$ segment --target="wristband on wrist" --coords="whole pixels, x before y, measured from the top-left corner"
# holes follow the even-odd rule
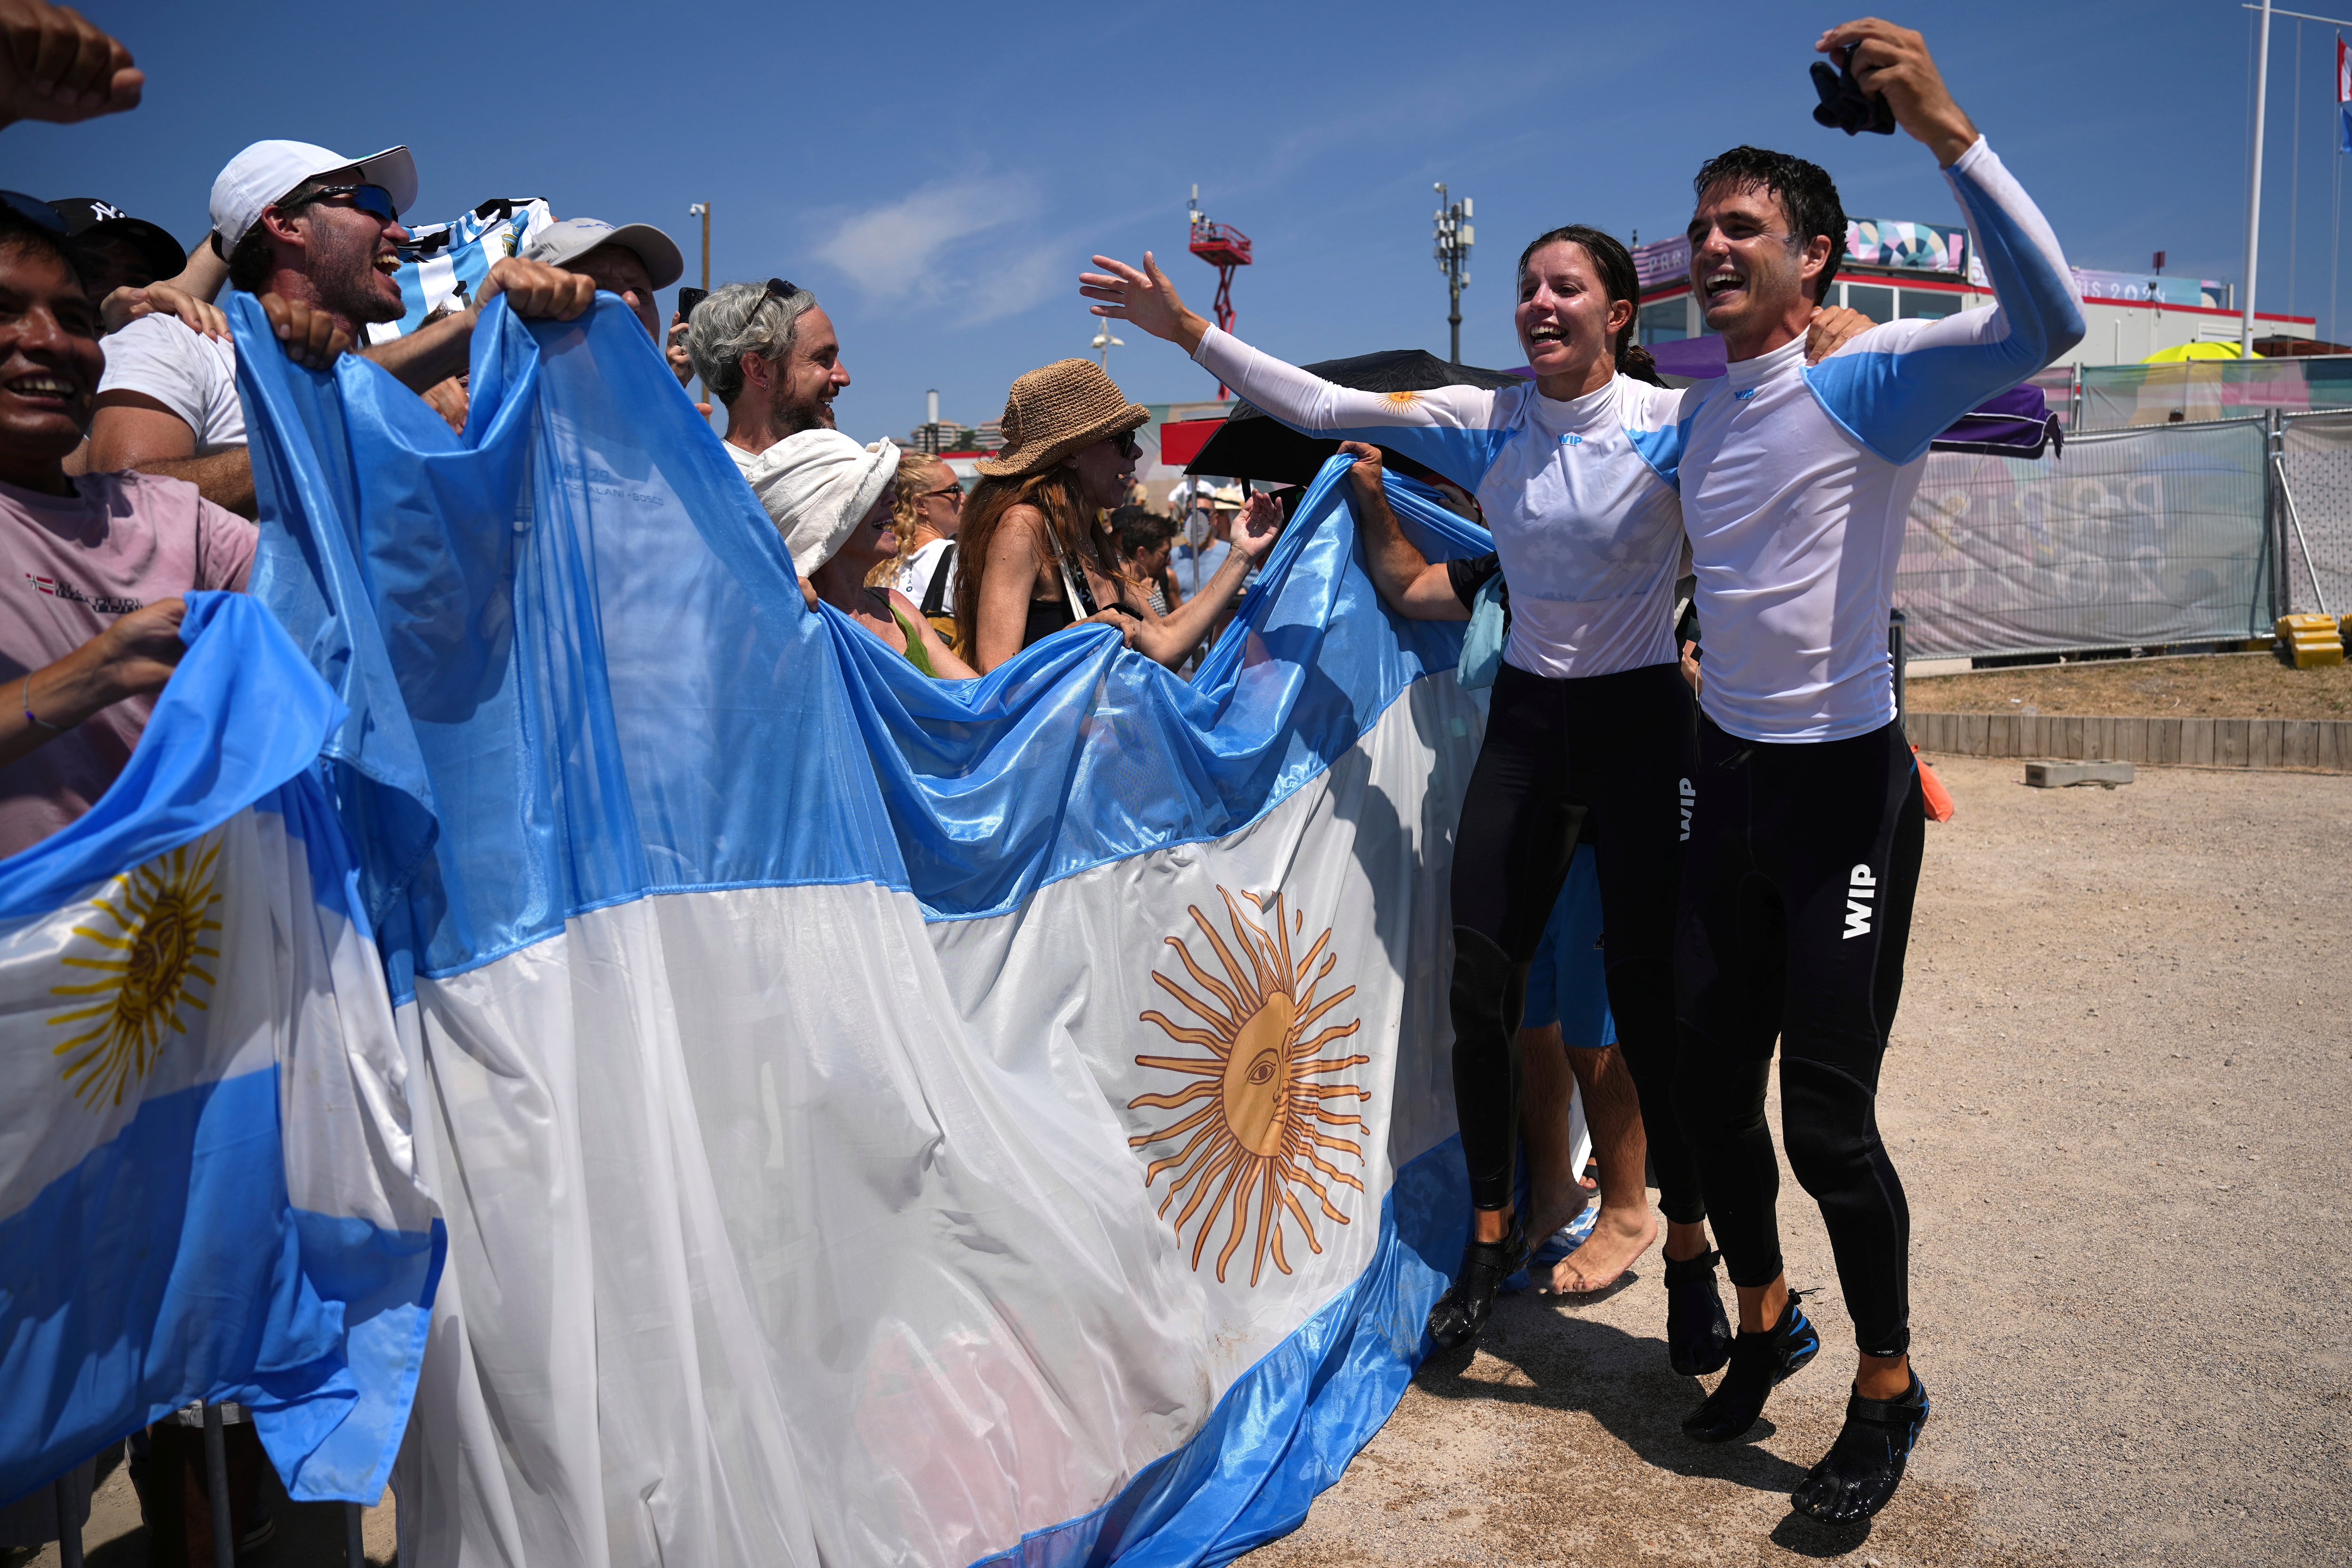
[[[20,693],[22,711],[27,722],[56,734],[65,733],[71,726],[58,726],[39,718],[33,710],[30,705],[28,672],[24,680]]]

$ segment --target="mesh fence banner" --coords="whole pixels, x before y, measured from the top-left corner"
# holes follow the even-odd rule
[[[2283,460],[2286,483],[2294,511],[2283,545],[2289,605],[2294,611],[2326,610],[2340,616],[2352,611],[2352,413],[2294,416],[2284,421]]]
[[[2242,361],[2214,360],[2082,367],[2080,427],[2084,432],[2126,427],[2231,420],[2274,408],[2289,411],[2352,409],[2352,355]]]
[[[1906,655],[1927,658],[2173,644],[2244,637],[2270,629],[2264,540],[2266,433],[2262,420],[2084,436],[2068,440],[2061,458],[2032,461],[1948,453],[1932,453],[1910,513],[1894,598],[1907,615]]]

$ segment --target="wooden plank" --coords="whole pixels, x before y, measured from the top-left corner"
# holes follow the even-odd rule
[[[2182,761],[2181,747],[2182,721],[2176,718],[2148,720],[2147,762],[2158,764],[2178,764]]]
[[[2218,766],[2242,768],[2249,766],[2252,721],[2242,719],[2218,719],[2213,721],[2215,732],[2213,763]]]
[[[2070,716],[2061,720],[2062,734],[2062,755],[2070,758],[2085,758],[2092,754],[2084,750],[2085,721],[2083,718]]]
[[[2025,784],[2031,787],[2044,788],[2066,787],[2082,784],[2096,784],[2109,787],[2134,783],[2135,766],[2129,762],[2064,761],[2061,762],[2028,762],[2025,767]]]
[[[1987,756],[2013,757],[2021,754],[2020,748],[2021,721],[2018,715],[1998,714],[1992,716],[1989,732]]]
[[[2285,721],[2282,725],[2283,731],[2280,766],[2308,769],[2317,767],[2317,722],[2310,721]]]
[[[2257,719],[2249,721],[2249,766],[2275,769],[2283,764],[2284,721]]]
[[[1979,757],[1988,755],[1990,715],[1977,713],[1964,716],[1964,727],[1957,750],[1963,754]]]
[[[2318,767],[2331,771],[2352,772],[2352,723],[2339,721],[2318,721]]]
[[[2153,762],[2148,735],[2150,721],[2143,717],[2123,717],[2113,721],[2115,732],[2111,742],[2112,749],[2104,753],[2112,758],[2144,763]]]
[[[2215,720],[2198,718],[2180,720],[2180,744],[2178,761],[2181,765],[2211,766],[2215,760]]]

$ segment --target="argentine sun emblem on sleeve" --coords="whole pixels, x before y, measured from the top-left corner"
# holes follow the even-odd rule
[[[59,961],[67,969],[93,972],[92,980],[50,988],[68,1007],[47,1020],[68,1032],[53,1048],[75,1096],[87,1105],[118,1104],[153,1068],[169,1034],[188,1033],[184,1009],[206,1010],[207,1004],[191,986],[213,987],[219,952],[215,866],[223,842],[216,837],[180,847],[110,880],[89,903],[89,917],[71,931],[84,942]]]
[[[1292,938],[1303,934],[1303,915],[1286,920],[1282,898],[1266,902],[1244,892],[1260,918],[1244,915],[1231,892],[1220,887],[1229,918],[1230,942],[1197,905],[1189,911],[1225,976],[1221,980],[1197,961],[1181,937],[1166,938],[1196,989],[1155,971],[1150,978],[1201,1024],[1178,1024],[1156,1009],[1139,1015],[1181,1044],[1201,1047],[1207,1056],[1138,1056],[1137,1065],[1188,1076],[1194,1081],[1180,1089],[1138,1096],[1129,1109],[1193,1110],[1167,1126],[1129,1139],[1136,1149],[1186,1139],[1175,1152],[1153,1160],[1146,1173],[1147,1187],[1170,1170],[1178,1172],[1158,1212],[1162,1217],[1183,1196],[1173,1224],[1180,1240],[1198,1216],[1191,1264],[1197,1270],[1212,1232],[1223,1215],[1225,1239],[1215,1266],[1221,1284],[1234,1255],[1255,1231],[1250,1283],[1256,1286],[1268,1258],[1286,1276],[1284,1228],[1294,1221],[1312,1251],[1323,1251],[1298,1190],[1313,1194],[1324,1216],[1340,1226],[1351,1222],[1333,1201],[1333,1185],[1364,1191],[1361,1181],[1333,1164],[1324,1152],[1364,1162],[1362,1145],[1339,1130],[1368,1131],[1360,1117],[1326,1105],[1370,1099],[1359,1085],[1317,1081],[1369,1061],[1367,1055],[1318,1055],[1358,1032],[1360,1019],[1315,1027],[1356,993],[1352,984],[1318,1000],[1317,993],[1339,963],[1328,929],[1294,962]]]

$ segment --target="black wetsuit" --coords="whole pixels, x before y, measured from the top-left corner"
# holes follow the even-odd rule
[[[1915,761],[1899,722],[1849,739],[1811,743],[1741,741],[1702,717],[1693,839],[1684,868],[1685,920],[1675,960],[1682,988],[1682,1052],[1675,1091],[1711,1204],[1710,1222],[1735,1286],[1763,1287],[1783,1271],[1775,1210],[1780,1178],[1763,1105],[1777,1037],[1781,1061],[1782,1136],[1792,1173],[1821,1206],[1861,1351],[1891,1357],[1907,1350],[1907,1203],[1875,1123],[1874,1096],[1900,993],[1908,928],[1924,849],[1924,811]]]
[[[1706,1214],[1695,1167],[1670,1099],[1675,1044],[1672,963],[1677,890],[1693,773],[1694,711],[1690,691],[1676,665],[1655,665],[1592,677],[1550,679],[1504,663],[1493,689],[1486,736],[1463,801],[1450,888],[1457,945],[1453,1067],[1459,1121],[1475,1206],[1497,1210],[1511,1203],[1517,1150],[1519,1030],[1528,971],[1561,888],[1582,826],[1592,825],[1601,904],[1607,986],[1622,1053],[1636,1084],[1664,1214],[1675,1223],[1697,1223]],[[1467,605],[1496,566],[1494,555],[1448,564],[1456,595]]]

